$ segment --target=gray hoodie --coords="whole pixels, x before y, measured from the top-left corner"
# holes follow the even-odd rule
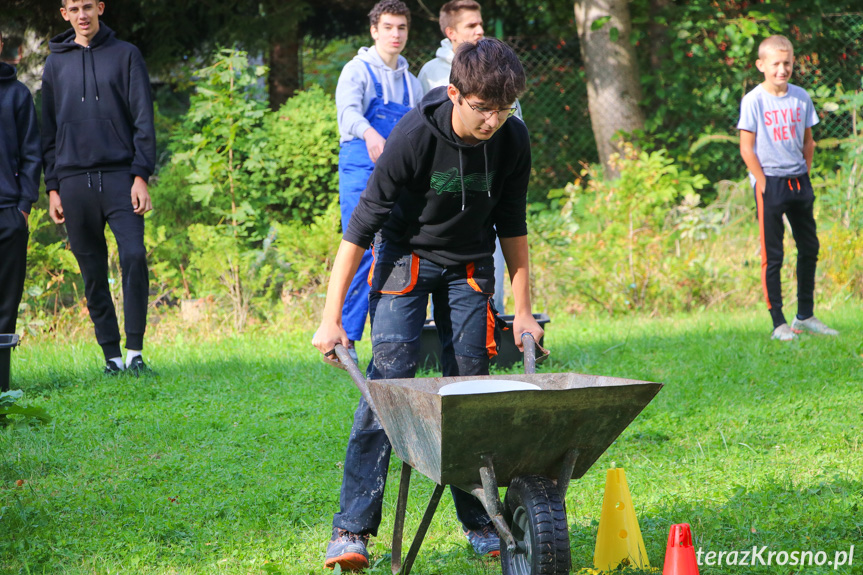
[[[454,53],[450,39],[442,39],[440,47],[436,51],[435,58],[426,63],[420,71],[418,78],[425,93],[436,87],[448,85]]]
[[[420,100],[423,94],[420,84],[416,77],[408,71],[408,63],[404,57],[399,55],[395,71],[386,65],[374,48],[362,47],[353,59],[345,65],[340,75],[336,91],[337,116],[341,143],[355,139],[362,139],[363,133],[371,126],[364,115],[375,95],[375,88],[364,62],[370,65],[382,87],[384,102],[403,103],[404,89],[404,77],[407,73],[407,83],[409,104],[413,109]]]

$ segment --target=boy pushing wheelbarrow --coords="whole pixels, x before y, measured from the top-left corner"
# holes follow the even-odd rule
[[[526,214],[526,194],[531,164],[528,132],[522,121],[512,117],[517,96],[525,89],[525,73],[514,51],[498,39],[482,39],[476,44],[463,44],[454,58],[450,85],[432,90],[395,127],[345,232],[333,267],[322,321],[312,342],[324,354],[349,342],[341,323],[342,304],[362,254],[373,240],[374,262],[370,276],[369,309],[373,357],[365,372],[369,380],[413,378],[419,362],[420,339],[430,295],[434,304],[434,317],[442,347],[441,365],[444,376],[487,376],[490,358],[496,355],[500,334],[492,296],[495,290],[493,255],[496,232],[500,240],[512,284],[515,310],[513,334],[520,349],[524,332],[539,341],[544,333],[531,311]],[[360,571],[368,566],[367,538],[377,535],[391,447],[390,441],[365,399],[360,399],[349,438],[338,514],[334,515],[333,534],[327,548],[326,567]],[[452,491],[458,517],[474,549],[480,554],[493,556],[500,553],[500,539],[479,499],[454,487]]]

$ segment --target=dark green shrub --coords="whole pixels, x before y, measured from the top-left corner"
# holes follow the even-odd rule
[[[310,224],[313,217],[324,213],[332,201],[338,197],[338,166],[339,140],[335,100],[317,85],[290,98],[271,119],[268,125],[270,146],[267,150],[275,164],[277,184],[268,209],[272,216],[282,220],[295,218]]]

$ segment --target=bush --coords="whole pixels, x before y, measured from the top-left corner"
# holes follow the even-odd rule
[[[338,203],[334,201],[324,214],[315,218],[311,224],[295,221],[284,223],[275,222],[260,248],[250,250],[243,240],[231,233],[231,225],[209,226],[195,224],[189,228],[189,236],[192,247],[188,273],[195,297],[212,299],[230,309],[234,328],[242,332],[251,316],[266,321],[273,318],[274,305],[281,301],[286,305],[302,302],[325,291],[330,269],[339,243],[338,225],[340,213]]]
[[[54,323],[65,310],[67,305],[78,302],[83,295],[83,289],[79,295],[78,288],[80,277],[77,261],[64,240],[58,238],[55,230],[46,210],[33,207],[28,220],[30,232],[27,253],[27,263],[25,289],[20,307],[18,324],[27,332],[34,333],[54,327]]]
[[[277,190],[268,209],[273,215],[283,220],[296,219],[309,223],[317,216],[325,213],[332,202],[338,199],[338,171],[339,137],[335,101],[317,85],[290,98],[271,119],[268,126],[270,145],[267,150],[276,165]]]
[[[530,212],[531,250],[536,308],[571,313],[594,309],[612,313],[639,311],[661,314],[720,306],[764,306],[760,280],[761,253],[751,188],[748,181],[719,183],[715,201],[702,206],[697,192],[706,181],[679,168],[662,153],[637,152],[627,145],[625,155],[614,160],[622,175],[618,181],[603,181],[598,167],[587,168],[576,182],[549,194],[558,203],[555,210],[535,209]],[[838,172],[825,180],[814,178],[820,200],[816,206],[821,246],[816,281],[816,300],[822,302],[859,295],[863,289],[863,248],[856,194],[849,194],[846,187],[860,172],[851,155]],[[790,231],[785,237],[785,263],[782,270],[783,292],[791,303],[796,292],[796,247]]]
[[[566,281],[551,280],[541,287],[543,293],[555,294],[558,301],[567,302],[565,309],[571,312],[595,303],[608,311],[650,308],[666,298],[660,294],[664,288],[658,277],[669,272],[665,253],[685,238],[695,242],[692,227],[703,226],[705,221],[699,213],[697,191],[706,185],[707,179],[680,169],[663,151],[651,152],[639,151],[629,144],[622,144],[623,155],[614,155],[610,161],[621,172],[618,180],[604,180],[599,166],[587,167],[576,182],[549,194],[560,206],[560,214],[536,213],[529,225],[540,231],[540,240],[534,247],[534,267],[557,272],[566,267]],[[676,201],[685,198],[688,207],[675,221],[669,214]]]
[[[283,280],[281,267],[289,268],[291,264],[271,261],[276,255],[274,242],[288,231],[285,221],[302,227],[315,224],[337,197],[338,177],[338,134],[334,99],[317,87],[297,94],[274,113],[267,108],[257,82],[266,69],[250,65],[245,53],[234,50],[219,50],[214,56],[212,64],[197,71],[196,93],[192,97],[190,109],[171,137],[172,161],[159,174],[153,193],[156,208],[146,238],[151,257],[151,269],[161,293],[181,290],[187,298],[223,294],[230,300],[235,326],[244,326],[254,300],[277,299]],[[338,220],[334,221],[330,234],[338,231]],[[258,277],[279,271],[275,277]]]

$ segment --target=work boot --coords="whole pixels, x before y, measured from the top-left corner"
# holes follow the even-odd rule
[[[474,530],[466,530],[465,535],[478,555],[490,557],[498,557],[500,554],[500,539],[498,534],[492,523],[490,522],[480,529]]]
[[[328,544],[326,554],[325,567],[333,570],[336,564],[340,565],[342,570],[353,571],[361,571],[369,567],[368,553],[366,547],[369,538],[368,534],[360,535],[338,528],[334,528],[332,537]]]

